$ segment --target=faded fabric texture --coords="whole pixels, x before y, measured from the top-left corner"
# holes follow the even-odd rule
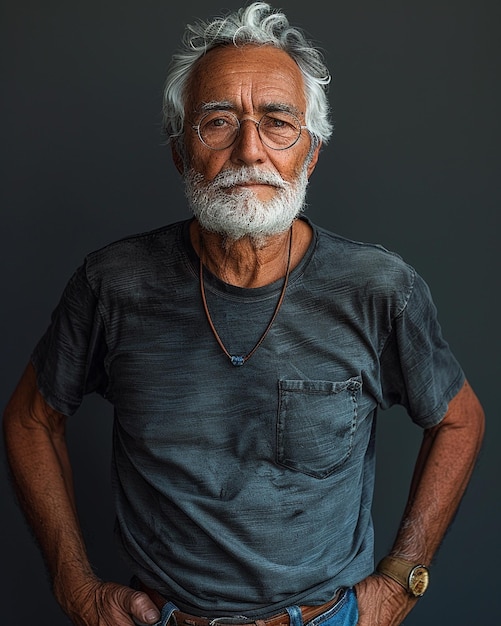
[[[48,329],[33,353],[39,387],[49,404],[65,414],[75,413],[85,393],[97,391],[114,405],[113,487],[117,514],[117,539],[131,572],[185,610],[199,615],[234,614],[262,617],[292,604],[316,604],[328,601],[339,587],[353,585],[373,570],[373,531],[370,512],[374,479],[374,434],[376,410],[401,403],[415,423],[424,428],[438,424],[465,377],[443,338],[427,285],[400,257],[378,246],[350,241],[314,226],[314,239],[301,264],[293,270],[282,307],[268,336],[249,362],[235,368],[221,350],[209,328],[200,297],[197,257],[189,241],[187,221],[144,234],[126,238],[89,255],[69,282]],[[272,315],[283,281],[255,289],[244,289],[226,284],[205,271],[206,295],[213,322],[230,354],[247,355],[261,335]]]

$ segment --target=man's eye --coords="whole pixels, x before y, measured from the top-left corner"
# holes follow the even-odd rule
[[[212,121],[212,125],[216,127],[221,127],[227,124],[228,123],[226,119],[222,118],[217,118]]]
[[[216,117],[207,119],[202,126],[208,130],[213,130],[222,129],[231,125],[231,120],[225,117]]]
[[[289,132],[297,131],[298,125],[294,117],[283,114],[279,116],[271,115],[265,116],[261,122],[261,126],[265,129],[270,131],[274,131]]]
[[[283,127],[287,125],[287,122],[283,120],[275,118],[270,118],[270,120],[269,124],[277,128],[279,128]]]

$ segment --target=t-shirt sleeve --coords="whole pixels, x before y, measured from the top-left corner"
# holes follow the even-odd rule
[[[415,423],[424,428],[429,428],[439,423],[446,413],[449,401],[456,395],[464,382],[464,374],[443,336],[437,316],[437,312],[427,283],[416,273],[413,287],[405,306],[394,320],[393,327],[381,356],[382,407],[387,408],[395,404],[403,405]]]
[[[104,365],[106,349],[102,320],[98,310],[98,302],[87,279],[84,264],[76,271],[68,282],[58,305],[52,314],[50,325],[34,349],[31,359],[37,374],[38,389],[50,406],[67,416],[73,414],[80,405],[84,394],[95,391],[104,396],[107,388],[107,378]]]

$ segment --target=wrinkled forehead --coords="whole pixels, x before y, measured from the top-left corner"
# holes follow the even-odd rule
[[[306,105],[306,100],[303,76],[296,62],[285,52],[272,46],[247,45],[242,47],[228,46],[214,48],[198,61],[192,71],[186,93],[186,112],[190,117],[208,103],[221,102],[228,104],[237,112],[245,112],[256,111],[274,104],[282,105],[303,115]]]

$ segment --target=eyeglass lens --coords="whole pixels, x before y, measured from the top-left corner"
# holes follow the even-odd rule
[[[273,149],[283,150],[292,146],[299,138],[301,131],[301,125],[298,119],[291,113],[284,111],[279,111],[263,115],[259,121],[249,120],[257,125],[259,134],[264,144]],[[197,128],[200,138],[204,144],[213,149],[224,149],[232,145],[239,133],[241,123],[233,113],[225,111],[211,111],[202,118]]]

